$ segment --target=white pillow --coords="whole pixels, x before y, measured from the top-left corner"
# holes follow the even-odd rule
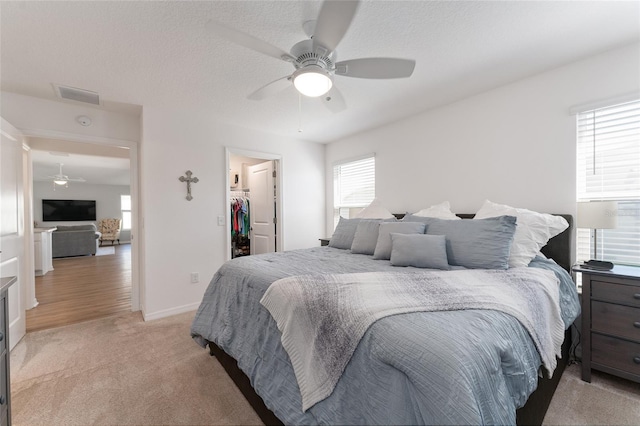
[[[366,207],[354,216],[356,218],[381,219],[396,218],[389,210],[382,206],[376,198]]]
[[[542,248],[547,244],[548,240],[564,231],[569,225],[563,217],[540,213],[521,208],[516,208],[506,205],[497,204],[487,200],[476,214],[474,219],[480,219],[507,215],[517,217],[516,228],[509,258],[509,267],[526,267]]]
[[[443,202],[432,206],[426,209],[423,209],[414,214],[414,216],[426,217],[430,217],[442,219],[454,220],[461,219],[450,211],[450,205],[448,201]]]

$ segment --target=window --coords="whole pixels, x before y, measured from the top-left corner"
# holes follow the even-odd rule
[[[597,230],[597,248],[598,258],[620,264],[640,265],[640,100],[579,113],[577,119],[577,201],[609,200],[617,202],[617,229]],[[577,261],[587,260],[593,256],[594,250],[591,230],[579,228],[577,232]]]
[[[354,210],[359,210],[372,202],[375,197],[375,157],[373,155],[360,159],[335,165],[333,170],[334,182],[334,228],[337,224],[340,216],[347,218],[354,213]]]
[[[131,195],[121,195],[121,200],[122,222],[122,230],[131,230]]]

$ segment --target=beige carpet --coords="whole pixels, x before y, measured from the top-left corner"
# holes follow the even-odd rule
[[[262,424],[258,418],[217,361],[191,340],[189,329],[194,312],[144,323],[139,313],[101,319],[59,328],[30,333],[11,352],[12,416],[13,425],[62,425],[177,424]]]
[[[640,384],[596,371],[592,371],[592,382],[588,383],[581,380],[581,366],[573,364],[565,370],[545,418],[543,424],[548,425],[640,425]]]
[[[13,425],[28,425],[211,424],[262,424],[217,361],[192,341],[189,335],[189,328],[194,312],[144,323],[137,312],[28,334],[11,353],[12,409]],[[640,424],[640,385],[594,371],[592,384],[582,382],[579,377],[579,366],[573,365],[565,371],[544,422],[548,425],[577,424]]]

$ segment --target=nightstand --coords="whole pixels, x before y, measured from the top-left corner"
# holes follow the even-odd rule
[[[574,267],[572,271],[582,273],[582,380],[590,382],[592,368],[640,383],[640,268],[616,265],[611,271],[602,271],[583,268],[579,266]]]
[[[329,244],[330,238],[321,238],[320,240],[319,238],[321,245],[322,246],[327,246]]]

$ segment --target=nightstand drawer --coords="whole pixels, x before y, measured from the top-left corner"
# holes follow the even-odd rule
[[[591,352],[592,362],[627,372],[636,375],[640,376],[640,343],[635,343],[594,333],[592,335],[592,347]]]
[[[640,287],[638,286],[618,284],[609,282],[599,281],[595,279],[592,279],[591,286],[591,299],[604,300],[616,303],[621,303],[630,306],[640,307]]]
[[[631,307],[603,302],[592,301],[591,326],[592,331],[604,333],[632,340],[640,343],[640,309]]]

